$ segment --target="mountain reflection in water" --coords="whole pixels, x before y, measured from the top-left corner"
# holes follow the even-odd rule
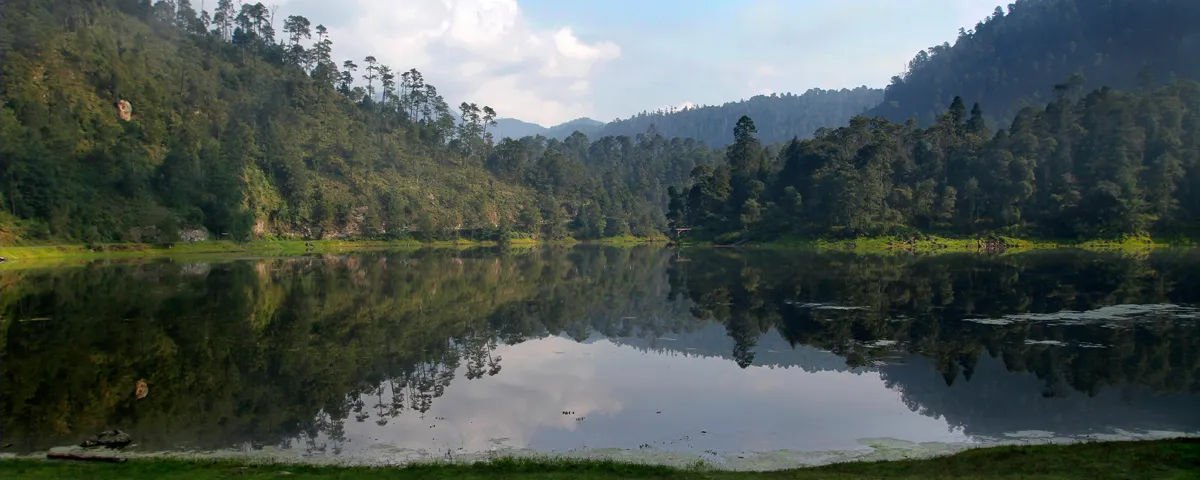
[[[31,452],[77,443],[99,430],[119,427],[134,436],[137,451],[260,449],[369,461],[490,451],[499,448],[551,451],[615,448],[638,451],[733,455],[784,450],[810,452],[861,449],[866,438],[959,444],[1039,436],[1066,437],[1200,431],[1200,329],[1200,253],[1170,250],[1141,255],[1065,251],[1013,255],[867,256],[833,253],[583,247],[514,251],[486,249],[352,254],[225,262],[92,263],[71,268],[0,270],[2,330],[0,409],[6,452]],[[150,393],[139,401],[132,393],[137,380],[146,379]]]

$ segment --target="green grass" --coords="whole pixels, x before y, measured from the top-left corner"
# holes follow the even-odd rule
[[[243,464],[227,461],[135,460],[122,464],[107,464],[31,459],[0,460],[0,479],[163,479],[196,480],[218,479],[333,478],[349,480],[384,479],[481,479],[505,478],[558,479],[678,478],[689,479],[949,479],[1095,479],[1122,478],[1186,479],[1200,478],[1200,439],[1174,439],[1156,441],[1083,443],[1071,445],[1011,446],[970,450],[954,455],[930,459],[836,464],[818,467],[768,472],[731,472],[701,465],[685,469],[597,460],[502,459],[472,464],[422,464],[404,467],[352,467],[287,464]]]
[[[244,243],[228,241],[182,242],[169,246],[150,244],[107,244],[73,245],[9,246],[0,246],[0,256],[10,261],[22,263],[77,259],[100,259],[141,258],[165,256],[200,255],[295,255],[307,253],[329,253],[358,250],[415,248],[422,245],[411,241],[348,241],[326,240],[322,241],[259,241]]]
[[[376,241],[372,240],[265,240],[242,243],[229,241],[179,242],[168,247],[154,244],[119,244],[0,246],[0,256],[14,262],[2,264],[6,268],[42,266],[82,259],[125,259],[193,255],[224,256],[289,256],[310,253],[333,253],[366,250],[384,250],[411,249],[425,246],[466,248],[497,245],[497,242],[458,239],[423,243],[413,240]],[[869,254],[918,252],[923,253],[977,252],[977,237],[961,238],[926,236],[913,244],[904,243],[907,239],[892,237],[878,237],[831,241],[822,239],[782,238],[764,243],[746,242],[741,247],[792,248],[808,248],[824,251],[850,251]],[[1174,240],[1167,242],[1146,237],[1135,236],[1114,240],[1069,241],[1033,240],[1002,237],[1009,247],[1004,253],[1015,253],[1037,249],[1074,248],[1101,251],[1123,251],[1134,252],[1175,245],[1195,245],[1187,240]],[[649,237],[622,236],[583,242],[614,246],[629,246],[651,244],[665,244],[669,240],[664,236]],[[510,240],[509,246],[526,247],[547,244],[572,244],[580,242],[570,238],[550,243],[525,237]],[[711,242],[684,240],[683,246],[706,246]],[[737,240],[733,237],[722,240]]]
[[[169,247],[157,244],[123,243],[112,244],[36,245],[0,245],[0,256],[10,260],[28,261],[62,259],[95,258],[141,258],[159,256],[231,254],[272,255],[297,255],[307,253],[327,253],[374,249],[402,249],[428,246],[439,247],[465,247],[498,246],[498,242],[490,240],[453,239],[424,242],[413,240],[378,241],[374,240],[264,240],[241,243],[228,241],[176,242]],[[666,243],[666,237],[647,237],[624,236],[595,240],[586,242],[608,245],[638,245],[650,243]],[[510,239],[509,245],[526,246],[549,244],[574,244],[580,242],[572,238],[548,242],[529,238]]]
[[[840,240],[810,239],[788,237],[763,243],[758,245],[769,248],[806,248],[824,251],[849,251],[872,254],[887,253],[959,253],[979,251],[977,240],[986,236],[977,236],[957,238],[926,235],[921,239],[911,243],[905,243],[910,239],[895,237],[875,237]],[[1007,246],[1003,253],[1017,253],[1035,250],[1073,248],[1095,251],[1120,251],[1135,252],[1173,246],[1191,246],[1195,244],[1178,240],[1167,242],[1142,236],[1133,236],[1119,239],[1079,241],[1069,240],[1025,239],[1009,237],[1001,237]]]
[[[624,246],[629,245],[666,244],[669,240],[666,236],[659,234],[651,237],[639,237],[631,235],[627,235],[615,237],[609,237],[591,241],[588,243],[595,243],[605,245]]]
[[[96,259],[141,259],[172,256],[202,256],[214,258],[246,256],[292,256],[313,253],[334,253],[370,250],[406,250],[426,247],[449,248],[467,248],[497,246],[498,242],[487,240],[456,239],[425,242],[410,240],[379,241],[371,240],[265,240],[242,243],[226,241],[179,242],[168,247],[163,245],[130,243],[119,244],[0,246],[0,256],[9,261],[0,264],[3,269],[29,268],[61,265]],[[665,243],[665,237],[645,238],[625,236],[586,242],[616,246],[631,246],[652,243]],[[527,238],[512,239],[507,245],[511,248],[526,248],[549,244],[558,245],[569,245],[581,242],[569,237],[565,239],[550,242]]]

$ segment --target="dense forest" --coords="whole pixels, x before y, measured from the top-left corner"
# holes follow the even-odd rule
[[[978,102],[989,107],[989,126],[1008,125],[1024,106],[1039,106],[1057,97],[1052,86],[1073,74],[1084,74],[1092,85],[1127,90],[1170,83],[1172,77],[1200,79],[1200,66],[1194,60],[1200,56],[1200,33],[1194,20],[1200,17],[1200,2],[1189,0],[1016,0],[970,28],[961,29],[957,40],[923,50],[910,61],[905,72],[894,77],[885,90],[884,101],[870,112],[900,123],[914,117],[923,127],[935,123],[957,95],[969,104]]]
[[[584,118],[522,139],[496,137],[498,111],[466,101],[454,108],[419,71],[380,64],[374,57],[335,61],[327,28],[301,16],[276,19],[268,6],[220,0],[213,11],[197,11],[189,0],[10,1],[0,24],[0,242],[169,242],[184,238],[357,238],[372,237],[544,239],[656,236],[680,226],[717,240],[931,233],[1106,237],[1143,233],[1194,235],[1200,218],[1200,95],[1192,59],[1200,43],[1182,19],[1194,17],[1195,2],[1117,0],[1086,6],[1071,0],[1022,0],[962,34],[956,44],[922,52],[888,89],[819,90],[639,116],[601,126]],[[882,98],[883,104],[868,115],[858,115]]]
[[[385,66],[374,59],[335,61],[327,28],[301,16],[286,17],[279,33],[267,6],[220,0],[213,12],[197,12],[189,0],[147,2],[136,0],[54,1],[17,0],[6,3],[2,22],[0,86],[0,171],[0,241],[173,241],[181,236],[243,239],[274,236],[320,238],[414,235],[424,239],[448,238],[469,230],[473,235],[594,238],[603,234],[652,236],[665,227],[666,184],[681,180],[694,165],[694,142],[669,141],[657,135],[568,141],[537,139],[497,144],[490,131],[498,112],[466,101],[454,109],[418,71]]]
[[[1195,233],[1200,214],[1200,83],[1180,80],[1166,86],[1125,93],[1104,87],[1084,94],[1086,79],[1077,74],[1055,88],[1056,98],[1041,109],[1024,108],[1010,126],[991,134],[978,103],[969,110],[958,96],[934,125],[920,129],[913,120],[899,125],[882,118],[854,117],[846,127],[823,130],[812,140],[793,140],[772,157],[756,137],[754,120],[742,116],[723,164],[698,166],[693,172],[691,188],[673,191],[669,215],[674,226],[694,228],[713,237],[766,239],[786,235],[847,237],[925,232],[945,232],[970,235],[987,232],[1067,238],[1113,237],[1146,233],[1170,234]]]

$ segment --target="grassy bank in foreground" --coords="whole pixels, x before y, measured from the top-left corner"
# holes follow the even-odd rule
[[[165,478],[185,480],[238,478],[247,479],[289,478],[390,479],[444,478],[463,479],[519,478],[552,479],[679,478],[702,479],[918,479],[941,478],[979,479],[1007,478],[1080,479],[1128,478],[1189,479],[1200,476],[1200,439],[1173,439],[1159,441],[1084,443],[1072,445],[1018,446],[977,449],[934,459],[841,464],[771,472],[726,472],[702,466],[686,469],[602,461],[573,461],[505,459],[475,464],[431,464],[403,467],[334,467],[326,466],[243,464],[220,461],[136,460],[123,464],[107,464],[34,460],[0,460],[0,477],[8,479],[48,479],[71,478],[116,479]]]

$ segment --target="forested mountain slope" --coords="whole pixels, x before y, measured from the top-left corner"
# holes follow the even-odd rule
[[[619,119],[604,125],[599,131],[599,135],[634,135],[646,131],[653,125],[663,136],[692,138],[714,147],[722,147],[733,142],[732,128],[743,114],[756,119],[762,141],[769,143],[785,142],[795,137],[803,139],[811,138],[815,131],[824,127],[834,127],[878,104],[882,97],[881,90],[859,87],[854,89],[829,90],[811,89],[802,94],[760,95],[749,99],[716,106],[702,106],[670,111],[644,112],[627,119]]]
[[[1105,87],[1086,94],[1079,88],[1061,89],[1057,98],[1042,108],[1025,108],[1008,128],[992,134],[983,121],[984,113],[977,103],[969,112],[959,97],[932,127],[921,129],[911,122],[892,123],[883,118],[858,116],[845,127],[824,130],[811,140],[791,142],[774,157],[768,156],[755,135],[755,123],[744,116],[735,128],[735,140],[723,164],[695,169],[690,190],[673,192],[669,216],[675,225],[694,227],[702,232],[766,239],[782,235],[863,236],[938,231],[965,234],[1000,231],[1013,235],[1091,238],[1143,234],[1195,234],[1200,223],[1200,82],[1179,80],[1167,86],[1139,92],[1119,92]]]
[[[454,109],[418,71],[394,69],[371,58],[336,62],[326,28],[303,17],[288,17],[276,33],[267,6],[219,0],[213,12],[197,12],[188,0],[121,0],[63,1],[8,0],[0,18],[0,241],[175,241],[183,234],[242,239],[278,236],[316,238],[409,235],[425,239],[529,236],[544,239],[655,235],[671,224],[693,226],[700,233],[766,238],[782,235],[866,235],[924,230],[971,234],[985,231],[1088,237],[1141,233],[1195,233],[1200,221],[1200,86],[1184,79],[1156,87],[1149,75],[1172,70],[1181,78],[1200,72],[1186,57],[1197,50],[1197,34],[1180,19],[1196,17],[1197,3],[1178,0],[1079,2],[1068,0],[1023,0],[935,54],[923,57],[885,93],[867,88],[760,97],[719,106],[643,115],[605,125],[597,132],[498,139],[496,111],[464,101]],[[909,118],[900,111],[927,94],[936,113],[928,128],[865,116],[852,118],[886,96],[890,117]],[[1012,113],[1012,102],[1048,88],[1036,107]],[[1071,51],[1047,61],[1032,60],[1036,48]],[[1141,78],[1141,86],[1132,93],[1084,85],[1128,85]],[[972,96],[994,98],[984,108],[967,109]],[[595,128],[597,123],[581,118],[560,128]],[[1002,75],[977,83],[984,71]],[[776,150],[763,147],[800,137]],[[1016,119],[988,124],[985,118]]]
[[[498,112],[464,101],[455,111],[416,70],[401,72],[371,58],[338,62],[331,58],[332,42],[323,26],[302,17],[288,17],[276,33],[267,6],[219,0],[213,12],[197,12],[188,0],[147,2],[134,0],[58,1],[15,0],[6,2],[0,21],[0,137],[0,241],[173,241],[183,232],[241,239],[269,236],[329,237],[390,235],[415,230],[425,238],[450,237],[461,229],[523,232],[536,237],[586,236],[580,213],[604,210],[603,220],[591,220],[591,232],[654,234],[665,222],[662,211],[665,188],[651,188],[668,169],[690,171],[649,162],[635,168],[646,177],[607,181],[603,165],[628,167],[634,147],[606,153],[610,161],[585,164],[565,146],[540,145],[535,156],[516,159],[497,151],[490,129]],[[520,169],[521,176],[506,170],[502,180],[483,165]]]
[[[1017,0],[1005,9],[998,7],[993,15],[978,23],[974,28],[961,30],[958,39],[919,52],[904,73],[893,78],[880,105],[869,112],[899,123],[913,117],[922,125],[932,125],[956,96],[961,96],[967,105],[978,102],[988,107],[990,126],[1007,126],[1023,106],[1040,106],[1055,98],[1055,86],[1074,74],[1090,88],[1132,89],[1168,83],[1172,76],[1200,80],[1200,30],[1196,27],[1200,14],[1200,3],[1193,0]]]
[[[758,120],[763,141],[770,143],[781,143],[796,137],[807,140],[819,128],[836,126],[878,104],[882,98],[882,90],[861,87],[853,89],[831,90],[812,89],[802,94],[760,95],[744,100],[713,106],[708,105],[641,113],[626,119],[618,119],[606,124],[589,118],[581,118],[548,128],[514,119],[498,119],[495,138],[517,138],[540,135],[549,139],[563,140],[577,131],[593,138],[608,136],[634,136],[647,132],[660,134],[667,138],[678,137],[695,139],[711,147],[721,148],[732,142],[732,129],[738,118],[745,114]]]

